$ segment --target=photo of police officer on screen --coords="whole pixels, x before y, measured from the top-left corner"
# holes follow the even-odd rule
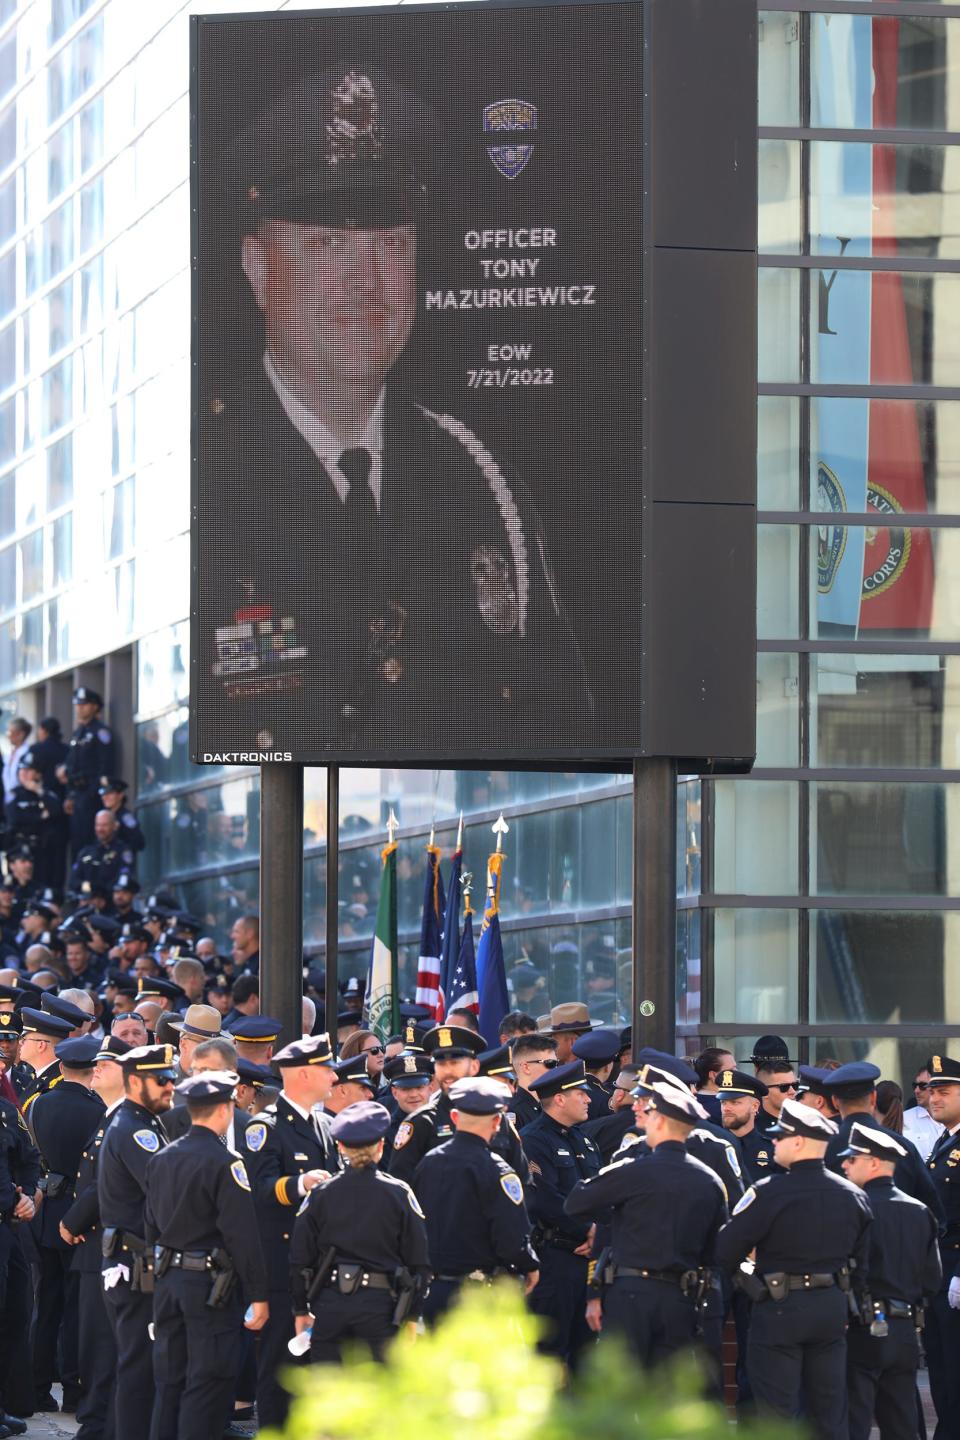
[[[337,65],[284,91],[236,139],[222,168],[239,211],[240,263],[258,312],[259,333],[238,335],[250,359],[233,389],[202,377],[199,570],[200,684],[204,699],[203,749],[309,752],[322,748],[471,754],[501,745],[529,753],[534,745],[592,743],[595,713],[579,647],[564,613],[538,515],[519,477],[458,417],[431,410],[421,375],[400,377],[418,311],[418,252],[441,213],[443,128],[425,102],[369,64]],[[210,287],[209,267],[201,291],[200,325]],[[435,364],[455,364],[453,355],[432,357]]]

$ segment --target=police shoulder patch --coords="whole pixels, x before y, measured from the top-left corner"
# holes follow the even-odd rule
[[[243,1161],[239,1159],[231,1163],[230,1168],[231,1175],[240,1188],[248,1192],[252,1190]]]
[[[404,1120],[398,1128],[393,1144],[395,1150],[402,1148],[408,1143],[413,1133],[413,1126],[408,1122]]]
[[[739,1214],[746,1210],[756,1200],[756,1188],[751,1186],[744,1194],[733,1209],[732,1213],[734,1216]]]
[[[148,1129],[141,1129],[134,1132],[133,1137],[134,1141],[145,1151],[149,1153],[154,1153],[160,1149],[160,1141],[158,1136],[152,1131]]]
[[[733,1145],[728,1144],[726,1147],[727,1151],[727,1156],[730,1166],[737,1178],[741,1177],[741,1168],[736,1151]]]
[[[407,1194],[407,1197],[410,1207],[418,1217],[425,1220],[425,1215],[415,1193],[411,1187],[403,1182],[400,1183],[404,1183]]]
[[[97,733],[97,737],[103,745],[111,743],[113,738],[110,730],[105,727],[101,727]]]
[[[512,1172],[501,1176],[500,1183],[504,1192],[513,1203],[519,1206],[523,1201],[523,1190],[521,1182],[518,1176]]]
[[[246,1142],[248,1149],[255,1153],[259,1152],[265,1143],[267,1136],[267,1127],[265,1123],[258,1121],[248,1125],[245,1134]]]

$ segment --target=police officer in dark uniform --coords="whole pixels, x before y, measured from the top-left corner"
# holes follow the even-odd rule
[[[876,1421],[882,1440],[917,1440],[916,1376],[919,1360],[918,1336],[924,1302],[939,1291],[942,1277],[936,1221],[927,1207],[895,1187],[894,1172],[908,1142],[899,1142],[885,1131],[854,1122],[841,1158],[847,1178],[865,1190],[874,1217],[869,1233],[869,1258],[866,1272],[853,1276],[859,1315],[847,1332],[847,1374],[850,1440],[867,1440]]]
[[[488,1283],[494,1274],[503,1272],[524,1276],[524,1294],[531,1294],[539,1278],[539,1260],[531,1242],[531,1224],[524,1201],[524,1188],[519,1178],[502,1157],[492,1151],[490,1142],[502,1123],[509,1095],[505,1085],[490,1077],[471,1077],[455,1082],[450,1091],[454,1137],[428,1152],[418,1166],[414,1184],[426,1215],[430,1260],[434,1273],[424,1310],[424,1318],[433,1322],[442,1315],[465,1282]]]
[[[39,886],[58,886],[63,884],[63,870],[52,863],[57,853],[57,825],[62,813],[62,804],[59,795],[44,785],[42,772],[31,749],[21,757],[17,775],[17,784],[5,807],[5,818],[9,844],[27,847],[34,859],[34,881]]]
[[[517,1078],[517,1089],[508,1107],[508,1113],[515,1115],[519,1131],[539,1115],[540,1103],[528,1087],[548,1069],[553,1068],[559,1063],[556,1057],[556,1043],[552,1036],[532,1033],[518,1036],[514,1039],[511,1049],[512,1057]]]
[[[82,848],[94,841],[94,821],[99,805],[99,777],[114,771],[114,735],[101,718],[102,697],[90,687],[82,686],[74,690],[73,699],[77,724],[70,741],[66,757],[56,776],[66,788],[65,810],[70,820],[70,843],[72,856],[76,857]]]
[[[433,1061],[422,1053],[405,1052],[385,1062],[383,1076],[389,1087],[389,1096],[394,1107],[389,1128],[385,1137],[383,1168],[388,1168],[394,1140],[400,1124],[426,1104],[430,1096],[430,1084],[433,1074]]]
[[[256,735],[267,674],[279,747],[303,725],[342,746],[360,746],[377,734],[438,746],[461,700],[449,683],[467,652],[491,683],[470,691],[471,736],[518,735],[534,724],[546,743],[575,714],[585,740],[593,734],[593,705],[579,649],[559,600],[539,519],[521,484],[459,418],[436,413],[404,392],[392,374],[408,343],[416,312],[416,228],[428,221],[442,147],[438,123],[421,99],[371,68],[343,65],[288,89],[240,135],[227,161],[240,210],[242,266],[264,320],[266,347],[235,395],[209,394],[201,425],[201,525],[219,541],[200,566],[200,676],[226,726],[217,745],[242,750]],[[360,296],[383,319],[346,328],[336,318]],[[243,492],[225,515],[216,474],[239,476]],[[436,496],[441,487],[457,524],[437,524]],[[437,608],[422,581],[425,574],[454,599]],[[276,485],[275,504],[263,514],[262,475]],[[299,319],[305,303],[316,306],[309,337]],[[301,538],[309,536],[315,563],[304,566]],[[286,285],[269,284],[266,277],[283,274]],[[345,621],[329,625],[332,606]]]
[[[686,1142],[688,1152],[712,1169],[721,1181],[728,1203],[732,1208],[743,1194],[744,1188],[738,1145],[723,1128],[714,1124],[705,1112],[691,1131]],[[697,1082],[696,1071],[677,1057],[645,1047],[640,1053],[642,1065],[636,1086],[649,1091],[653,1083],[678,1083],[692,1094]]]
[[[931,1393],[938,1418],[935,1440],[960,1440],[960,1368],[957,1358],[960,1353],[960,1061],[947,1056],[933,1055],[923,1068],[930,1073],[929,1110],[932,1117],[945,1127],[926,1162],[946,1220],[939,1240],[943,1276],[941,1285],[928,1310],[925,1341]]]
[[[411,1187],[378,1169],[390,1115],[377,1101],[361,1100],[348,1107],[331,1123],[331,1135],[341,1152],[343,1169],[311,1191],[295,1224],[290,1251],[290,1282],[297,1333],[311,1328],[310,1360],[336,1363],[342,1342],[362,1339],[378,1358],[404,1317],[416,1313],[431,1272],[423,1212]]]
[[[31,1006],[24,1006],[20,1011],[22,1030],[17,1063],[11,1070],[11,1079],[22,1108],[27,1116],[35,1097],[59,1083],[61,1076],[60,1065],[55,1054],[56,1044],[69,1037],[74,1025],[57,1016]]]
[[[259,1159],[254,1183],[258,1221],[267,1270],[270,1317],[261,1334],[258,1358],[257,1407],[260,1426],[283,1426],[290,1400],[276,1373],[291,1362],[286,1346],[294,1330],[289,1288],[290,1267],[289,1249],[295,1215],[305,1196],[339,1167],[335,1146],[330,1136],[330,1123],[318,1110],[336,1083],[335,1062],[328,1035],[324,1033],[290,1043],[273,1056],[272,1065],[278,1068],[284,1085],[273,1109],[258,1116],[246,1133],[247,1146]]]
[[[113,1388],[117,1354],[115,1340],[106,1307],[102,1279],[102,1248],[97,1181],[99,1154],[108,1123],[124,1097],[119,1059],[133,1047],[116,1036],[108,1036],[100,1043],[93,1083],[105,1107],[95,1131],[89,1136],[81,1154],[73,1201],[61,1219],[59,1230],[64,1242],[73,1247],[73,1269],[78,1279],[78,1359],[82,1394],[76,1413],[79,1424],[78,1440],[115,1440]]]
[[[260,1331],[268,1318],[267,1283],[250,1182],[244,1163],[227,1148],[224,1138],[233,1118],[235,1072],[205,1071],[181,1081],[177,1088],[191,1114],[191,1126],[182,1138],[155,1155],[146,1166],[145,1236],[154,1253],[155,1274],[153,1366],[156,1388],[150,1440],[213,1440],[221,1435],[231,1416],[245,1296],[252,1312],[245,1327]]]
[[[757,1128],[756,1122],[762,1098],[767,1094],[767,1086],[756,1077],[738,1069],[717,1072],[716,1084],[723,1125],[738,1144],[740,1155],[749,1181],[754,1182],[775,1170],[773,1158],[773,1142],[765,1132]]]
[[[801,1402],[819,1440],[848,1440],[845,1336],[851,1271],[866,1268],[871,1210],[862,1190],[824,1168],[827,1142],[836,1134],[836,1126],[809,1107],[785,1099],[775,1131],[775,1162],[788,1173],[769,1176],[746,1191],[717,1240],[717,1261],[749,1288],[755,1301],[750,1324],[747,1361],[750,1380],[758,1405],[788,1419],[799,1415]],[[741,1264],[756,1250],[755,1272],[748,1276]]]
[[[639,1163],[629,1156],[604,1168],[596,1177],[580,1181],[564,1203],[567,1216],[598,1219],[608,1208],[613,1210],[610,1256],[611,1283],[605,1289],[602,1310],[604,1328],[623,1334],[641,1363],[650,1366],[693,1344],[697,1323],[697,1307],[706,1289],[706,1271],[713,1262],[716,1237],[727,1216],[726,1194],[716,1175],[690,1154],[686,1143],[693,1129],[707,1114],[686,1088],[656,1080],[647,1085],[646,1147],[651,1153]]]
[[[479,1074],[479,1057],[486,1047],[483,1037],[466,1027],[446,1024],[433,1027],[422,1037],[423,1052],[433,1059],[435,1077],[440,1089],[423,1108],[401,1122],[396,1132],[388,1172],[412,1185],[419,1162],[429,1150],[451,1138],[454,1132],[450,1114],[449,1090],[456,1081]],[[501,1128],[494,1138],[493,1147],[520,1176],[524,1183],[528,1177],[527,1163],[519,1137],[512,1124]]]
[[[70,874],[71,887],[78,894],[84,893],[84,885],[103,888],[108,896],[112,893],[114,885],[125,864],[119,840],[117,822],[109,810],[98,810],[94,818],[94,840],[80,849],[75,855]]]
[[[530,1086],[542,1106],[540,1115],[523,1130],[523,1142],[533,1181],[526,1201],[534,1227],[533,1242],[541,1263],[539,1283],[530,1298],[531,1309],[549,1323],[544,1347],[573,1365],[590,1336],[585,1317],[587,1279],[593,1226],[565,1214],[565,1200],[579,1181],[598,1174],[601,1159],[595,1145],[580,1130],[589,1110],[589,1091],[581,1059],[548,1070]]]
[[[833,1103],[840,1115],[837,1135],[828,1146],[826,1162],[828,1168],[839,1174],[843,1171],[841,1153],[846,1148],[852,1126],[857,1123],[879,1129],[896,1139],[896,1133],[881,1126],[875,1115],[876,1084],[881,1074],[879,1068],[868,1062],[851,1062],[831,1072],[829,1082]],[[907,1144],[897,1162],[895,1180],[897,1188],[931,1208],[939,1220],[943,1218],[939,1196],[915,1146]]]
[[[596,1143],[603,1165],[609,1164],[634,1124],[632,1092],[636,1084],[639,1071],[637,1066],[630,1064],[621,1068],[614,1082],[609,1111],[605,1116],[586,1122],[582,1128],[583,1134]]]
[[[0,1099],[0,1438],[25,1432],[28,1426],[17,1417],[17,1411],[32,1413],[33,1390],[30,1359],[30,1322],[32,1303],[31,1275],[20,1238],[21,1225],[33,1218],[41,1168],[39,1156],[17,1107],[6,1099]]]
[[[73,1411],[79,1399],[80,1381],[77,1349],[78,1335],[78,1280],[71,1266],[71,1247],[60,1237],[59,1224],[71,1203],[85,1139],[93,1132],[104,1111],[103,1103],[90,1087],[100,1043],[91,1036],[60,1041],[55,1052],[62,1071],[62,1083],[35,1098],[29,1109],[29,1123],[43,1162],[44,1176],[40,1184],[45,1196],[33,1228],[39,1263],[39,1278],[33,1351],[33,1369],[37,1411],[57,1409],[50,1387],[58,1377],[63,1383],[63,1410]]]
[[[101,776],[99,794],[103,807],[113,815],[117,826],[116,841],[121,853],[123,871],[130,873],[135,869],[137,855],[144,850],[146,842],[136,816],[127,808],[126,801],[128,786],[126,781],[118,777]]]
[[[119,1058],[124,1075],[125,1098],[113,1116],[100,1148],[97,1182],[102,1234],[102,1267],[105,1298],[117,1349],[115,1420],[117,1438],[142,1433],[145,1417],[152,1409],[154,1386],[148,1327],[152,1320],[153,1280],[152,1256],[145,1239],[144,1216],[147,1162],[168,1143],[160,1118],[172,1101],[175,1076],[173,1047],[166,1045],[137,1046]]]
[[[587,1121],[597,1120],[609,1114],[609,1105],[612,1094],[611,1077],[614,1063],[621,1049],[620,1031],[601,1027],[578,1037],[572,1047],[573,1055],[584,1061],[587,1084],[590,1097],[590,1105]]]

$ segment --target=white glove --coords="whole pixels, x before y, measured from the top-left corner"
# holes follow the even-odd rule
[[[130,1276],[130,1270],[125,1264],[118,1264],[108,1268],[103,1273],[103,1281],[104,1289],[108,1290],[115,1287],[120,1281],[129,1282]]]
[[[950,1280],[948,1291],[948,1302],[951,1308],[956,1310],[960,1309],[960,1276],[956,1276]]]

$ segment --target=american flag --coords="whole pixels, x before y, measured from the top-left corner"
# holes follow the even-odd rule
[[[473,927],[473,914],[467,898],[465,905],[463,930],[459,953],[451,979],[450,993],[446,1000],[446,1013],[448,1017],[453,1009],[467,1009],[478,1015],[479,1009]]]
[[[463,857],[462,847],[459,843],[453,855],[442,938],[440,990],[435,1018],[439,1024],[444,1020],[447,1008],[447,1000],[460,949],[460,910],[462,883]]]
[[[442,946],[441,941],[443,921],[446,905],[440,865],[440,848],[432,843],[426,847],[427,857],[420,941],[416,1002],[429,1008],[434,1019],[443,1019],[440,987]]]

